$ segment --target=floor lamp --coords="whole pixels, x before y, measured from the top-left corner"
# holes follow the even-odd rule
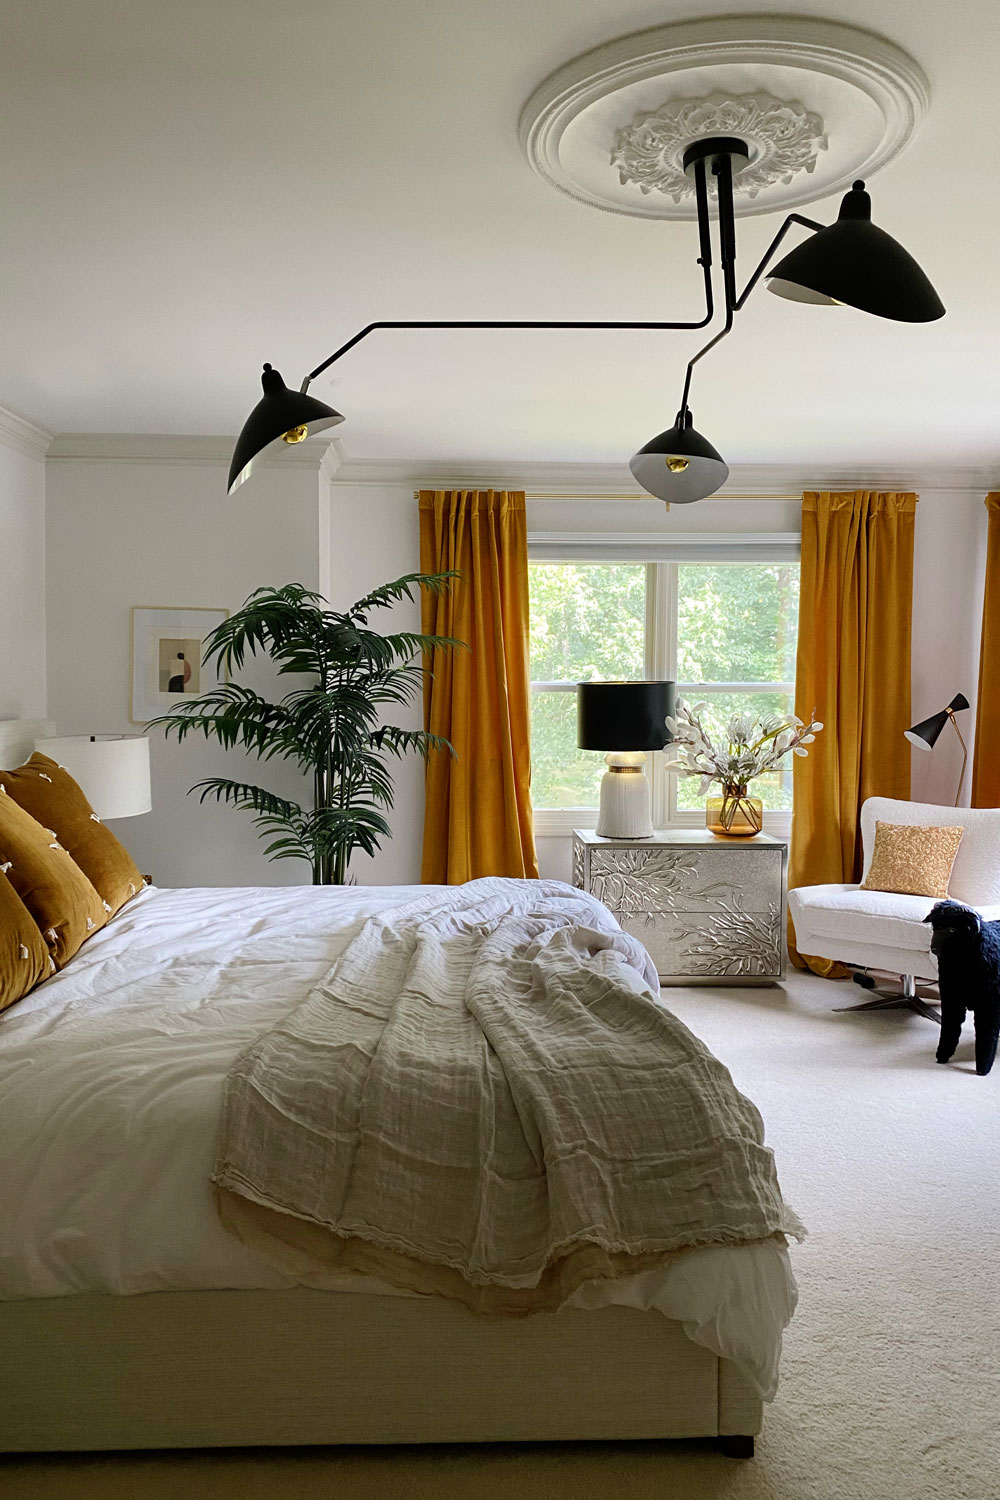
[[[953,806],[958,806],[964,780],[968,756],[968,748],[955,717],[957,711],[967,710],[971,705],[964,694],[958,693],[945,708],[905,731],[905,738],[916,748],[927,752],[931,751],[949,718],[963,748],[963,761]]]

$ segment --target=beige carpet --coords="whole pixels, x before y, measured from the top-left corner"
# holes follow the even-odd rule
[[[673,1007],[731,1067],[737,1082],[761,1106],[787,1195],[812,1231],[808,1243],[793,1252],[801,1289],[801,1307],[787,1337],[782,1387],[751,1463],[722,1459],[706,1444],[573,1445],[377,1450],[318,1450],[25,1458],[0,1460],[2,1500],[165,1500],[291,1500],[404,1500],[562,1500],[706,1500],[903,1500],[987,1500],[1000,1495],[1000,1072],[984,1080],[973,1074],[970,1036],[948,1068],[934,1064],[935,1027],[905,1011],[862,1016],[833,1015],[829,1007],[863,998],[855,987],[794,975],[784,989],[672,991]]]

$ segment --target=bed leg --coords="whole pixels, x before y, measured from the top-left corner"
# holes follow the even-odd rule
[[[727,1457],[737,1459],[750,1459],[754,1457],[755,1449],[755,1438],[751,1435],[728,1434],[719,1436],[719,1445],[721,1453]]]

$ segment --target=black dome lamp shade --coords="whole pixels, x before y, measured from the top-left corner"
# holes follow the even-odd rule
[[[262,376],[263,397],[250,414],[237,440],[229,474],[228,491],[230,495],[251,476],[257,462],[266,451],[279,451],[283,445],[295,445],[311,435],[340,424],[345,418],[334,409],[303,392],[289,390],[278,372],[265,363]]]
[[[725,482],[729,474],[728,466],[711,443],[693,428],[691,412],[685,407],[678,415],[674,425],[652,439],[631,458],[629,467],[637,482],[649,493],[666,502],[682,504],[696,502],[716,492]]]
[[[934,288],[916,261],[896,240],[871,222],[871,201],[862,181],[856,181],[842,201],[837,222],[820,230],[781,259],[768,274],[768,290],[790,300],[823,304],[845,304],[886,319],[905,322],[928,322],[942,317],[945,309]]]

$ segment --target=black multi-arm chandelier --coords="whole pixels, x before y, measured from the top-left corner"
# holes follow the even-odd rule
[[[635,454],[628,465],[639,484],[656,498],[675,503],[692,503],[716,492],[728,477],[728,467],[716,449],[694,428],[688,400],[694,364],[731,332],[735,316],[766,272],[768,290],[793,301],[828,305],[846,305],[899,322],[927,322],[941,317],[946,309],[918,264],[898,242],[871,222],[871,201],[861,180],[842,199],[838,220],[828,227],[795,213],[788,214],[741,293],[737,294],[734,178],[750,161],[749,147],[740,139],[714,136],[692,144],[684,154],[684,171],[694,178],[706,314],[695,322],[547,321],[387,321],[368,324],[306,376],[298,393],[287,388],[278,372],[265,363],[262,381],[264,396],[247,419],[235,447],[229,478],[230,495],[248,478],[263,455],[344,422],[343,415],[307,394],[310,383],[377,329],[509,329],[694,330],[709,326],[715,311],[708,184],[710,174],[717,189],[719,258],[722,272],[725,320],[722,329],[692,357],[687,366],[680,406],[673,426],[652,439]],[[776,251],[793,224],[812,230],[814,234],[767,270]]]

